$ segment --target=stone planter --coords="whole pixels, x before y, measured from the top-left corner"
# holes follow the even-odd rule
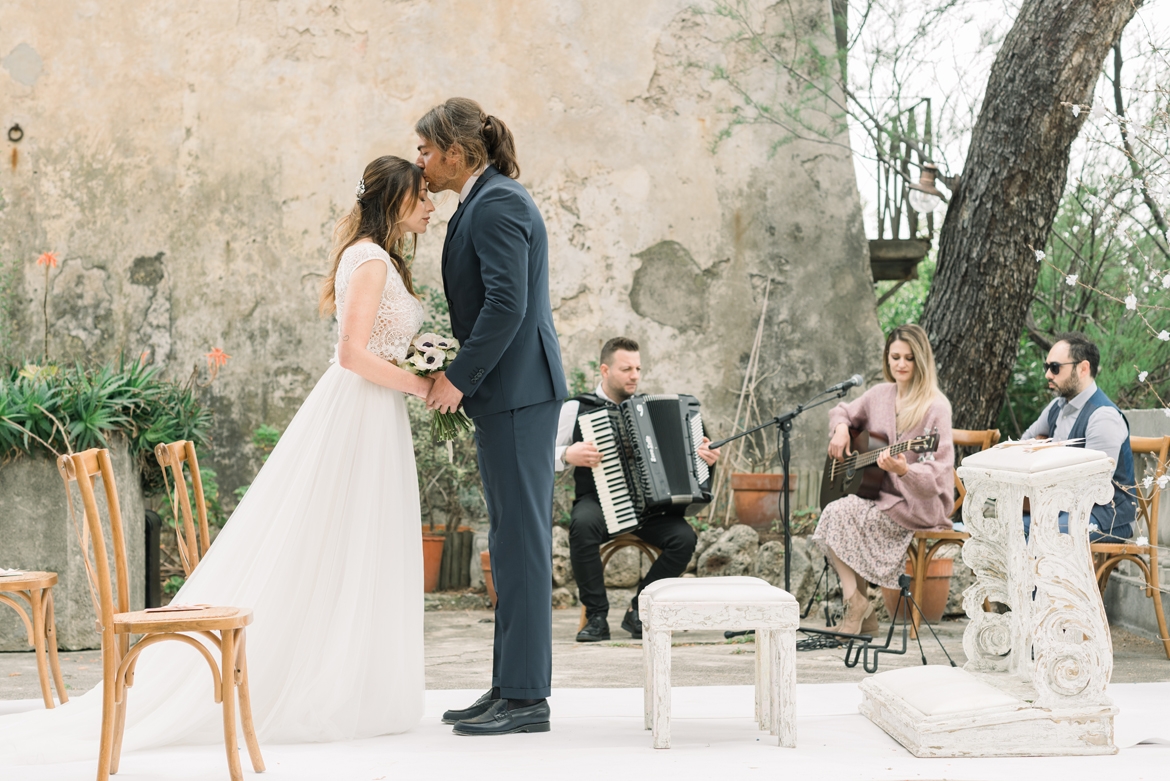
[[[781,489],[783,485],[783,475],[776,473],[733,473],[730,478],[734,505],[737,519],[740,524],[750,526],[760,532],[771,531],[774,524],[780,517],[779,505]],[[790,474],[789,491],[794,491],[796,484],[796,474]]]
[[[100,649],[101,639],[95,628],[95,618],[77,531],[70,516],[63,483],[53,460],[46,456],[23,456],[0,466],[0,567],[53,571],[60,577],[53,590],[58,644],[62,650]],[[131,608],[137,610],[144,606],[145,583],[144,526],[145,505],[137,467],[130,455],[124,438],[113,438],[110,444],[127,547]],[[28,651],[29,647],[23,624],[14,611],[3,606],[0,610],[0,651]],[[113,569],[112,551],[102,488],[99,481],[97,495]],[[85,525],[80,494],[73,488],[74,505],[78,526]]]

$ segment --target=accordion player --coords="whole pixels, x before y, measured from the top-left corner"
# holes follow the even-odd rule
[[[699,401],[694,396],[679,394],[633,395],[615,408],[609,407],[581,415],[578,420],[584,439],[593,441],[601,454],[601,463],[591,468],[607,529],[611,536],[634,529],[654,516],[672,508],[683,508],[683,514],[690,515],[710,503],[710,468],[697,452],[704,436]]]

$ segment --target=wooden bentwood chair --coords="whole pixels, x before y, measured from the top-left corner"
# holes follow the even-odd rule
[[[237,744],[235,696],[238,687],[240,717],[248,751],[256,773],[265,771],[252,720],[245,650],[245,627],[252,622],[252,611],[242,608],[209,606],[179,611],[130,611],[127,555],[121,515],[109,450],[93,449],[58,458],[58,467],[68,493],[75,481],[83,502],[84,519],[93,555],[92,570],[88,550],[83,551],[90,587],[96,591],[95,603],[102,640],[103,682],[103,701],[97,781],[107,781],[118,769],[126,711],[126,689],[133,685],[138,654],[157,643],[172,639],[191,646],[203,656],[211,670],[215,702],[222,703],[226,752],[232,781],[243,780]],[[111,582],[110,563],[95,495],[95,478],[101,476],[106,498],[114,563],[117,595]],[[222,660],[219,667],[205,643],[219,651]],[[130,634],[143,635],[131,649]]]
[[[1099,588],[1103,592],[1114,569],[1123,561],[1130,561],[1139,569],[1145,582],[1145,594],[1152,599],[1161,641],[1168,659],[1170,659],[1170,638],[1162,605],[1158,558],[1159,533],[1158,520],[1161,492],[1156,480],[1167,473],[1170,454],[1170,436],[1156,437],[1131,436],[1130,441],[1136,464],[1140,456],[1153,457],[1154,469],[1145,473],[1154,479],[1149,488],[1145,488],[1139,480],[1135,488],[1138,505],[1134,528],[1135,540],[1116,543],[1099,542],[1090,544]],[[1146,544],[1137,544],[1142,535],[1146,538]]]
[[[911,592],[917,605],[924,597],[927,568],[939,551],[948,546],[962,546],[970,536],[967,532],[950,529],[916,531],[908,551],[913,577]],[[983,430],[963,430],[955,429],[952,433],[954,447],[977,447],[981,452],[999,443],[1000,433],[999,429]],[[957,494],[952,517],[961,519],[961,508],[967,493],[955,470],[954,481]],[[917,630],[922,618],[918,609],[911,609],[912,636],[917,637]]]
[[[614,555],[621,549],[627,547],[635,547],[648,558],[653,565],[661,551],[656,547],[646,542],[632,533],[622,533],[602,544],[600,550],[603,572]],[[578,633],[584,628],[587,622],[585,605],[581,605]],[[625,607],[621,609],[624,616]]]
[[[59,578],[55,572],[25,571],[18,575],[0,577],[0,604],[7,604],[17,612],[25,626],[29,644],[34,648],[40,685],[45,707],[50,710],[55,707],[50,684],[50,672],[61,704],[69,702],[59,665],[52,592],[52,588]],[[25,605],[18,602],[17,597],[24,601]]]
[[[206,554],[211,543],[205,497],[194,444],[190,441],[181,440],[171,443],[160,443],[155,448],[155,456],[162,470],[165,483],[169,467],[174,489],[168,483],[167,488],[176,518],[181,514],[181,527],[177,521],[175,527],[178,551],[185,576],[189,577],[199,562]],[[183,470],[184,461],[188,465],[195,496],[195,519],[193,519],[191,502]],[[199,524],[197,530],[195,523],[196,518]]]

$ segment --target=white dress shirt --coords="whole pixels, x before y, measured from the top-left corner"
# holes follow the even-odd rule
[[[1085,404],[1097,390],[1097,384],[1091,380],[1087,388],[1070,400],[1058,397],[1045,407],[1038,419],[1022,434],[1022,439],[1030,439],[1039,436],[1048,436],[1055,440],[1067,440],[1073,426]],[[1103,452],[1117,463],[1122,444],[1129,436],[1128,427],[1120,412],[1113,407],[1104,406],[1097,409],[1088,420],[1085,435],[1085,448]],[[1060,408],[1054,431],[1049,431],[1048,416],[1053,403]]]
[[[556,441],[554,467],[557,472],[562,471],[568,466],[564,461],[565,452],[573,443],[573,435],[580,406],[579,402],[574,399],[565,402],[561,408]],[[605,393],[600,383],[594,391],[598,396],[615,404],[619,403],[612,399]]]
[[[459,194],[459,203],[462,204],[469,195],[475,184],[486,169],[486,167],[484,167],[475,172],[465,183]]]

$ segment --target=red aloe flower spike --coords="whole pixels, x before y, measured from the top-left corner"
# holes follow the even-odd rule
[[[225,365],[227,361],[231,356],[222,351],[220,347],[214,347],[211,352],[204,354],[208,361],[208,367],[217,369]]]
[[[44,252],[37,259],[36,264],[40,266],[45,266],[49,268],[57,268],[59,260],[55,252]]]

